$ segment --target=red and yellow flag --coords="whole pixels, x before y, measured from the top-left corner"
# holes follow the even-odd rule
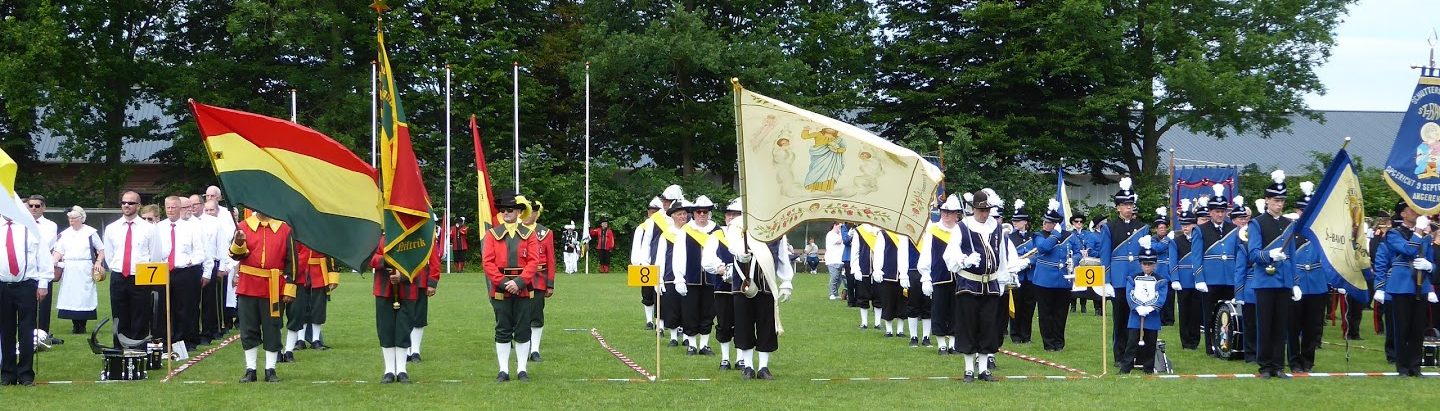
[[[435,242],[435,224],[431,214],[430,204],[414,151],[385,46],[382,27],[377,26],[380,114],[380,171],[384,202],[384,257],[388,265],[412,279],[428,265]]]
[[[375,184],[375,170],[344,146],[317,131],[288,121],[246,112],[211,106],[191,101],[192,109],[216,174],[230,201],[292,224],[297,240],[352,267],[364,267],[379,239],[381,221],[380,193]]]
[[[478,213],[481,224],[480,231],[483,232],[491,227],[499,224],[499,218],[495,211],[493,191],[487,164],[484,154],[480,135],[475,116],[471,115],[470,122],[474,143],[478,185],[477,189],[478,203]]]

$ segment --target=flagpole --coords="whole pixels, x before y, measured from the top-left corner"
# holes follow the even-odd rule
[[[943,141],[937,141],[938,145],[938,164],[942,172],[942,178],[939,184],[942,198],[937,199],[937,209],[941,203],[942,205],[945,200],[944,196],[948,195],[945,185],[945,171],[943,149]]]
[[[513,94],[513,145],[514,165],[513,169],[514,181],[514,191],[516,195],[520,195],[520,181],[519,183],[520,165],[519,136],[519,106],[518,83],[518,62],[513,62],[512,68]]]
[[[372,117],[371,138],[371,166],[376,168],[378,151],[377,135],[378,131],[378,102],[377,98],[378,78],[378,62],[372,59],[372,75],[371,110]]]
[[[447,276],[452,273],[453,261],[455,257],[451,252],[453,248],[450,243],[452,236],[450,232],[453,226],[451,220],[451,202],[452,186],[451,153],[452,144],[451,133],[451,84],[452,72],[450,64],[445,64],[445,142],[446,146],[445,155],[446,182],[445,187],[445,214],[443,219],[445,226],[443,231],[447,235],[442,243],[445,248],[441,250],[443,254],[450,255],[451,264],[445,264]]]
[[[584,218],[581,237],[586,238],[589,233],[591,219],[590,218],[590,162],[591,158],[590,149],[590,68],[590,62],[587,61],[585,65],[585,96],[584,119],[585,145],[585,195]],[[586,252],[585,274],[590,274],[590,253]],[[582,244],[582,248],[586,245]]]
[[[1168,150],[1169,156],[1169,178],[1167,189],[1169,193],[1169,199],[1167,200],[1171,222],[1169,227],[1178,227],[1177,223],[1179,218],[1179,213],[1176,209],[1179,203],[1179,199],[1175,197],[1177,193],[1176,187],[1175,168],[1175,149],[1171,148]]]
[[[297,118],[297,114],[298,98],[296,89],[290,89],[291,101],[291,116],[290,121],[293,123],[298,123]]]

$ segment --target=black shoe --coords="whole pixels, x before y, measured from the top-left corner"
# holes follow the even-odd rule
[[[762,380],[773,380],[774,378],[770,371],[767,367],[762,367],[756,374],[756,378]]]
[[[396,378],[395,374],[391,373],[385,373],[380,380],[379,383],[384,384],[389,384],[395,382]]]
[[[708,347],[702,347],[698,352],[699,355],[712,356],[714,355],[713,349],[712,351],[711,348],[707,346]]]
[[[517,374],[516,378],[518,381],[525,382],[529,382],[530,380],[526,371],[521,371]]]
[[[669,347],[678,347],[679,345],[678,341],[675,339],[671,339],[668,344]]]
[[[745,363],[744,360],[737,360],[737,361],[734,366],[734,369],[742,371],[746,368],[747,368]]]
[[[755,369],[748,367],[742,368],[742,379],[747,380],[755,378],[756,374]]]
[[[1261,373],[1259,374],[1259,378],[1264,379],[1270,379],[1274,377],[1271,373],[1265,372],[1266,373]]]
[[[967,371],[964,375],[962,381],[966,383],[970,383],[974,382],[975,378],[973,371]]]
[[[499,372],[496,378],[497,383],[498,382],[505,382],[510,380],[510,376],[507,372],[501,371],[503,372]]]
[[[953,355],[958,353],[958,351],[953,346],[951,347],[947,347],[947,353]]]
[[[862,325],[859,325],[859,329],[864,330],[869,328],[868,325],[864,324],[860,324]]]
[[[1282,371],[1273,371],[1272,374],[1275,378],[1282,379],[1292,379],[1291,375],[1287,374]]]
[[[645,326],[645,329],[648,330],[654,330],[655,328],[655,326],[653,322],[647,322]]]
[[[399,383],[406,384],[412,383],[407,372],[402,372],[395,376],[395,381]]]
[[[732,368],[730,362],[727,360],[722,360],[719,367],[720,370],[731,370]]]
[[[246,369],[242,377],[238,382],[242,383],[256,382],[256,370],[252,369]]]
[[[198,345],[203,346],[211,345],[213,343],[213,339],[212,339],[208,337],[201,337],[199,341]]]
[[[693,356],[697,354],[699,352],[698,351],[695,347],[691,346],[687,346],[685,355],[689,356]]]
[[[914,337],[910,337],[910,347],[914,348],[919,346],[920,344],[918,339]]]
[[[322,351],[327,350],[331,348],[323,343],[323,340],[316,340],[312,342],[311,341],[310,345],[312,349]]]
[[[902,337],[902,338],[906,336],[903,330],[896,333],[897,338],[898,337]]]
[[[932,346],[931,339],[928,337],[924,337],[921,341],[921,345],[928,347]]]
[[[19,381],[15,383],[15,385],[22,386],[31,387],[35,386],[35,382],[32,380],[19,380]],[[1412,375],[1417,377],[1420,375],[1417,373]]]
[[[278,362],[283,363],[290,363],[295,362],[293,351],[286,351],[288,352],[283,352],[279,354]]]
[[[939,347],[937,350],[938,355],[945,356],[943,355],[948,355],[949,353],[948,349],[945,347]]]
[[[997,369],[999,368],[997,364],[994,356],[989,356],[987,362],[988,360],[988,368],[991,369]]]
[[[307,342],[303,340],[299,340],[296,344],[295,350],[303,350],[307,349]]]
[[[410,354],[406,356],[406,361],[407,363],[416,362],[420,362],[420,358],[419,358],[418,354]]]
[[[532,352],[529,357],[529,361],[536,362],[543,362],[541,356],[539,352]]]
[[[890,332],[886,332],[885,334],[884,332],[884,337],[889,338],[894,337],[895,335],[895,334]]]
[[[266,369],[264,375],[264,381],[268,383],[279,382],[281,381],[276,374],[276,370],[272,368],[270,369]]]
[[[981,373],[978,377],[979,380],[984,381],[991,382],[995,382],[999,380],[993,376],[991,372],[987,370]]]

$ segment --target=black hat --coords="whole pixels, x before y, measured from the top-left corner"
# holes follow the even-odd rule
[[[1014,209],[1011,218],[1012,221],[1031,221],[1031,216],[1023,210],[1025,203],[1022,199],[1016,199],[1014,202]]]
[[[1284,170],[1276,170],[1271,173],[1272,181],[1275,182],[1267,187],[1264,194],[1264,198],[1278,198],[1283,199],[1287,198],[1287,189],[1284,182],[1285,178]]]
[[[1155,263],[1158,261],[1158,257],[1156,253],[1153,249],[1149,248],[1142,248],[1137,260],[1141,263]]]
[[[1402,211],[1406,209],[1409,205],[1402,199],[1397,201],[1395,205],[1392,209],[1392,213],[1391,217],[1392,221],[1400,221],[1404,219],[1401,216]]]
[[[1049,201],[1046,212],[1043,217],[1045,222],[1056,223],[1061,223],[1064,218],[1059,210],[1060,204],[1057,200],[1052,198]]]
[[[988,188],[985,188],[974,193],[971,207],[975,209],[988,209],[998,207],[1001,205],[1001,199],[996,195],[994,191]]]
[[[1314,192],[1314,184],[1308,180],[1300,183],[1302,195],[1296,202],[1296,207],[1303,210],[1307,207],[1313,196]]]
[[[1234,198],[1235,202],[1235,206],[1230,210],[1229,215],[1230,218],[1247,217],[1252,215],[1249,207],[1243,204],[1243,196],[1237,196]]]
[[[1119,180],[1120,190],[1114,194],[1114,205],[1129,204],[1133,204],[1137,202],[1138,198],[1137,194],[1132,189],[1132,180],[1128,177],[1124,177]]]
[[[1214,193],[1214,195],[1209,198],[1207,204],[1207,210],[1225,210],[1229,209],[1229,204],[1228,199],[1224,196],[1225,188],[1224,184],[1217,183],[1211,186]]]
[[[1197,224],[1197,218],[1195,214],[1192,210],[1192,203],[1190,199],[1182,199],[1180,203],[1180,210],[1178,213],[1178,220],[1180,225]]]
[[[676,200],[672,202],[670,209],[666,210],[666,215],[673,215],[679,212],[686,212],[690,210],[693,206],[693,204],[687,201],[681,200]]]
[[[494,204],[497,210],[506,209],[515,209],[519,208],[516,202],[515,195],[513,192],[501,191],[495,195]]]

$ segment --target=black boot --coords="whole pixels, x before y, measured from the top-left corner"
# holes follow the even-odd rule
[[[239,381],[241,383],[256,382],[256,369],[246,369],[242,377]]]
[[[280,380],[276,374],[276,370],[272,368],[270,369],[266,369],[264,379],[267,383],[279,382]]]
[[[392,373],[385,373],[382,377],[379,382],[382,384],[388,384],[392,383],[396,380],[396,376]]]

